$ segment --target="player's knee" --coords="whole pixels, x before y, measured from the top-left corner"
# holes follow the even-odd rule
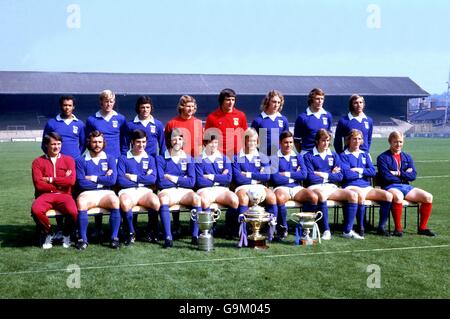
[[[201,204],[201,199],[199,195],[195,193],[193,193],[192,197],[192,201],[194,206],[200,206]]]
[[[307,199],[311,204],[315,205],[317,204],[319,199],[317,194],[314,192],[310,190],[307,190]]]
[[[348,194],[348,201],[352,203],[358,203],[358,197],[359,199],[358,193],[351,191],[349,191]]]
[[[249,199],[247,194],[245,193],[240,193],[238,196],[239,200],[239,204],[242,205],[248,205]]]
[[[131,200],[128,196],[121,196],[120,199],[119,204],[120,202],[120,207],[122,210],[123,211],[127,211],[131,209],[133,205],[132,201]]]
[[[153,196],[150,201],[151,203],[152,208],[155,210],[159,210],[160,208],[160,202],[157,196]]]
[[[427,203],[432,203],[433,201],[433,195],[429,193],[427,193],[425,197],[426,204]]]
[[[204,208],[206,208],[210,206],[211,202],[206,196],[202,196],[201,199],[201,206]]]
[[[120,201],[118,197],[114,195],[110,195],[109,198],[109,200],[111,204],[114,209],[118,209],[120,206]]]
[[[266,190],[266,197],[264,202],[267,204],[273,205],[276,204],[276,197],[274,193],[272,191]]]
[[[87,210],[88,208],[88,204],[84,199],[80,198],[78,198],[76,203],[79,210]]]
[[[170,200],[169,196],[165,195],[159,197],[160,205],[169,205],[170,201]]]
[[[231,196],[231,200],[230,203],[231,207],[235,209],[238,208],[239,204],[239,200],[237,196],[238,195],[233,194],[233,196]]]
[[[287,200],[287,196],[284,194],[280,192],[276,192],[275,194],[277,203],[280,204],[284,204]]]
[[[41,215],[45,213],[42,209],[39,209],[39,207],[32,206],[31,211],[32,215],[37,216]]]
[[[386,191],[385,197],[385,201],[390,202],[392,202],[393,198],[393,195],[391,193],[387,192]]]
[[[327,200],[327,198],[324,193],[320,193],[316,194],[318,195],[318,200],[319,202],[323,202]]]

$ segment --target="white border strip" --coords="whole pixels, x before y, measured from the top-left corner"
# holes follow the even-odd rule
[[[81,267],[80,270],[90,270],[107,269],[129,267],[142,267],[168,265],[175,265],[195,263],[216,262],[246,260],[265,258],[293,257],[304,256],[330,255],[335,254],[347,254],[371,252],[402,251],[401,250],[427,249],[436,248],[446,248],[450,247],[450,244],[448,245],[419,246],[407,247],[381,248],[372,249],[352,250],[336,251],[322,252],[308,253],[286,254],[280,255],[258,256],[241,257],[231,258],[202,259],[196,260],[175,261],[137,264],[116,265],[102,266],[95,266]],[[67,272],[66,268],[62,269],[54,269],[8,272],[0,272],[0,275],[4,276],[9,275],[32,274],[40,273],[61,272]]]

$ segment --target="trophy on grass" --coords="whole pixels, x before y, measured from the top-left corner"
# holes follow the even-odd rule
[[[320,231],[317,223],[322,217],[322,211],[317,212],[305,212],[293,213],[291,216],[291,220],[297,223],[297,233],[298,231],[298,226],[302,227],[301,228],[301,234],[300,241],[302,245],[313,245],[317,243],[317,242],[321,243]],[[310,235],[312,229],[312,237]]]
[[[264,201],[266,194],[264,188],[250,188],[247,192],[249,199],[249,207],[248,211],[243,214],[244,216],[243,221],[251,225],[252,233],[248,237],[248,246],[255,249],[267,249],[268,247],[266,243],[266,236],[262,235],[260,232],[264,225],[272,220],[271,214],[266,212],[264,208],[258,205],[260,203]]]
[[[198,212],[194,210],[191,211],[191,219],[198,224],[200,232],[198,239],[198,249],[205,251],[210,251],[214,249],[214,241],[213,236],[211,232],[213,225],[220,217],[221,213],[220,208],[212,212]]]

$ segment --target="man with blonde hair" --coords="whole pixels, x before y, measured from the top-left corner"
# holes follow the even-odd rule
[[[188,95],[184,95],[180,97],[177,108],[179,115],[171,119],[166,125],[164,131],[166,135],[173,131],[174,127],[180,129],[184,137],[184,142],[183,151],[191,156],[195,157],[201,154],[203,129],[202,121],[194,116],[197,109],[197,104],[194,97]]]
[[[92,131],[97,130],[103,133],[106,146],[104,150],[105,153],[117,159],[121,156],[122,144],[126,143],[126,121],[125,117],[114,110],[115,102],[115,94],[110,90],[105,90],[101,92],[99,97],[100,101],[100,110],[93,115],[88,117],[86,124],[86,136],[88,136]],[[102,220],[101,216],[95,216],[95,230],[92,236],[98,238],[102,236]]]
[[[115,102],[115,94],[110,90],[105,90],[100,93],[100,110],[93,115],[88,117],[86,124],[86,136],[89,136],[90,132],[97,130],[103,133],[106,143],[105,153],[111,155],[117,159],[121,154],[121,147],[125,141],[126,125],[125,117],[114,110]]]
[[[433,195],[422,189],[410,185],[410,183],[416,179],[417,174],[412,157],[408,154],[402,151],[404,140],[403,134],[397,130],[390,133],[388,140],[390,147],[388,150],[380,154],[377,159],[377,164],[380,183],[382,188],[393,195],[393,199],[391,209],[395,224],[395,228],[393,235],[399,237],[403,237],[403,230],[401,222],[401,217],[403,209],[403,198],[409,201],[418,202],[421,204],[419,209],[420,219],[418,230],[418,234],[432,237],[436,234],[426,227],[432,210]]]

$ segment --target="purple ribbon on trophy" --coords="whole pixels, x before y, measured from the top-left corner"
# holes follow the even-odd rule
[[[238,244],[238,247],[242,247],[243,246],[247,247],[248,245],[247,232],[245,218],[244,214],[240,214],[238,218],[239,224],[240,222],[239,232],[240,240]]]

